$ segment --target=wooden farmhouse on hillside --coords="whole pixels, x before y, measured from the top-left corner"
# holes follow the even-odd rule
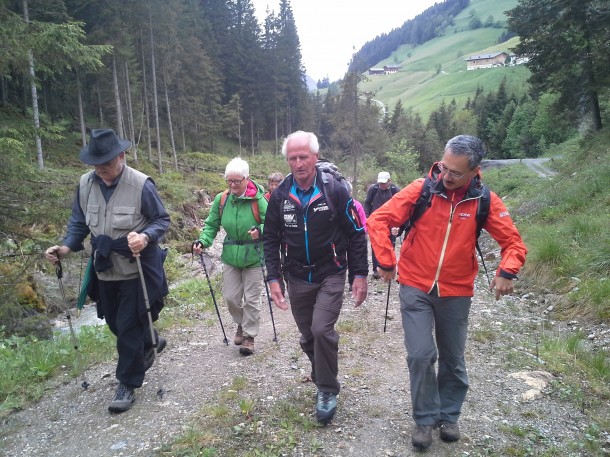
[[[369,68],[368,73],[368,75],[383,75],[392,74],[398,72],[398,70],[402,68],[402,66],[400,65],[386,65],[382,68]]]
[[[505,66],[507,59],[510,56],[505,52],[496,52],[496,53],[476,55],[473,55],[466,59],[467,63],[467,70],[472,70],[486,68],[492,68],[496,67]]]

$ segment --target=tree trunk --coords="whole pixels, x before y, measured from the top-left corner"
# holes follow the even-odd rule
[[[100,127],[104,126],[104,120],[102,103],[101,92],[99,81],[96,86],[97,90],[98,102],[98,111],[99,109],[98,115],[99,125]]]
[[[152,19],[152,8],[149,0],[149,8],[150,30],[151,54],[152,77],[153,87],[153,98],[157,141],[158,163],[158,169],[159,173],[163,173],[162,154],[160,132],[158,102],[158,98],[156,78],[155,53],[154,46],[153,24]]]
[[[250,117],[251,137],[251,146],[252,154],[253,156],[255,151],[254,140],[254,125],[253,114],[252,112]]]
[[[133,112],[132,100],[130,86],[129,73],[128,64],[129,63],[125,62],[125,80],[127,96],[127,101],[128,117],[130,137],[131,141],[132,141],[133,159],[137,164],[138,161],[138,145],[135,138],[135,130]]]
[[[163,76],[164,88],[166,103],[168,118],[169,129],[170,137],[170,141],[174,162],[175,170],[178,171],[178,165],[175,144],[173,129],[171,113],[170,103],[167,85],[167,80],[166,73],[167,72],[163,71]]]
[[[85,124],[82,97],[82,86],[79,73],[78,74],[78,70],[76,73],[77,87],[78,104],[79,116],[79,121],[81,134],[81,138],[82,146],[85,147],[87,143],[86,136],[86,128]]]
[[[238,132],[239,152],[240,157],[242,153],[241,128],[240,109],[239,96],[237,99],[237,114]]]
[[[33,54],[30,49],[28,52],[28,59],[30,79],[32,102],[34,126],[35,128],[35,137],[37,154],[37,158],[39,169],[44,169],[44,161],[40,135],[39,133],[40,127],[40,120],[36,82]],[[24,21],[29,24],[29,17],[27,0],[23,0]]]
[[[148,160],[152,162],[151,132],[150,125],[150,118],[148,98],[147,83],[146,68],[146,64],[144,50],[144,43],[142,29],[141,31],[141,37],[142,59],[143,85],[143,97],[144,111],[146,120],[147,142]]]
[[[112,68],[113,86],[115,102],[116,112],[117,119],[116,120],[117,133],[120,138],[125,138],[123,126],[123,120],[121,102],[118,81],[116,65],[116,59],[113,54],[112,61]]]

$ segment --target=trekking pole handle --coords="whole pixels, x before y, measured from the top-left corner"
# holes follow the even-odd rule
[[[56,274],[58,279],[62,279],[63,277],[63,270],[61,262],[59,259],[59,255],[57,253],[57,261],[55,265]]]

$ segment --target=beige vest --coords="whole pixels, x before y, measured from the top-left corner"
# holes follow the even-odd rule
[[[141,198],[143,188],[148,176],[132,168],[125,166],[117,186],[110,200],[106,202],[98,184],[93,179],[94,171],[81,175],[79,192],[81,209],[85,215],[86,223],[93,236],[106,235],[114,240],[125,236],[132,231],[141,232],[148,224],[148,220],[141,213]],[[129,263],[129,259],[111,251],[111,259],[113,267],[103,272],[97,272],[98,278],[105,281],[112,281],[133,279],[138,277],[137,263]]]

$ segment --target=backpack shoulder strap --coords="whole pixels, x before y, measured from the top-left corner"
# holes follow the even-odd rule
[[[431,205],[431,201],[433,195],[431,191],[432,183],[430,176],[426,176],[424,183],[421,190],[420,195],[412,209],[411,215],[405,226],[405,232],[411,229],[415,223]]]
[[[476,232],[476,238],[478,239],[481,233],[484,224],[489,214],[490,208],[490,191],[488,187],[483,185],[482,188],[482,197],[479,199],[476,216],[477,227]]]
[[[480,235],[484,224],[488,216],[490,209],[490,201],[491,197],[489,188],[483,185],[482,188],[482,195],[480,199],[479,199],[476,216],[476,233],[475,246],[480,258],[485,271],[485,275],[488,281],[488,284],[491,285],[491,283],[488,272],[485,262],[483,254],[478,241]]]
[[[327,204],[333,215],[336,215],[336,207],[334,199],[336,194],[335,191],[335,176],[331,173],[326,171],[322,171],[322,186],[326,199]]]
[[[261,219],[260,210],[257,198],[253,198],[251,202],[251,207],[254,218],[256,222],[260,225],[261,223]]]
[[[221,197],[219,207],[219,218],[222,219],[222,215],[223,211],[228,199],[229,194],[229,190],[225,190],[221,195]]]

